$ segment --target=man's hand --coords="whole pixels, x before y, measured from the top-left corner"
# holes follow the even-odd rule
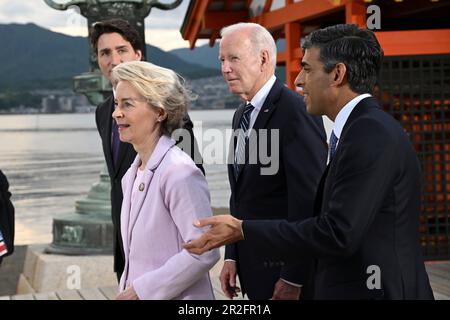
[[[211,226],[211,228],[204,233],[201,237],[183,245],[186,250],[193,254],[201,254],[209,250],[220,247],[220,246],[236,242],[243,239],[242,228],[242,220],[239,220],[230,215],[219,215],[195,221],[194,226],[200,228],[206,226]]]
[[[273,294],[272,299],[273,300],[299,300],[301,291],[301,287],[292,286],[281,279],[279,279],[275,285]]]
[[[236,262],[232,261],[225,261],[222,270],[220,274],[220,279],[222,290],[226,296],[230,299],[237,297],[239,292],[241,291],[239,287],[236,286]]]
[[[135,289],[131,286],[130,286],[127,288],[122,292],[118,295],[117,294],[116,300],[139,300],[139,298],[134,290]]]

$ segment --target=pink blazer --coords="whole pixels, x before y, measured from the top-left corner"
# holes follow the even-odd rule
[[[209,271],[219,259],[219,250],[213,250],[200,256],[191,254],[182,248],[182,243],[199,237],[203,231],[192,226],[194,219],[211,216],[210,196],[205,178],[189,156],[177,147],[172,139],[162,135],[144,170],[143,190],[138,192],[131,211],[131,197],[133,185],[140,162],[138,155],[122,180],[123,198],[121,213],[121,232],[125,254],[125,268],[120,281],[119,290],[122,291],[131,284],[140,299],[214,299],[212,287],[209,276]]]

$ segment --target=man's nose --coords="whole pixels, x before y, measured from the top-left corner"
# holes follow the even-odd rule
[[[225,61],[223,61],[221,67],[222,74],[223,73],[227,73],[231,72],[231,69],[229,63]]]
[[[304,84],[303,70],[301,70],[298,74],[294,82],[294,85],[297,87],[302,87]]]
[[[121,62],[122,64],[122,59],[121,55],[116,52],[113,52],[112,55],[112,59],[111,64],[115,66],[120,64]]]

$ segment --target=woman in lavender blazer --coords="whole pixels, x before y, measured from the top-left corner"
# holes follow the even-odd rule
[[[174,130],[180,128],[190,98],[189,94],[173,71],[143,61],[134,61],[120,64],[113,69],[113,77],[115,84],[115,100],[116,106],[113,116],[118,126],[121,141],[130,142],[137,152],[136,158],[122,180],[123,198],[121,214],[121,231],[125,255],[125,268],[120,281],[118,299],[214,299],[213,292],[209,276],[209,271],[219,259],[219,251],[213,250],[201,256],[191,254],[182,248],[182,244],[200,236],[202,232],[193,227],[192,222],[197,219],[211,215],[210,197],[205,178],[189,156],[178,148],[170,137]]]

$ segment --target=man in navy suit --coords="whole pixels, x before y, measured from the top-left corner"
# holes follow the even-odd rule
[[[268,31],[260,25],[252,23],[241,23],[224,28],[221,33],[220,54],[222,73],[229,86],[230,91],[240,96],[244,103],[235,111],[231,128],[237,133],[232,140],[228,171],[231,190],[230,211],[233,216],[240,219],[262,220],[271,219],[303,220],[312,216],[314,194],[326,164],[326,136],[323,126],[322,118],[308,115],[301,96],[288,88],[274,76],[276,61],[276,47],[274,39]],[[294,264],[264,263],[255,256],[253,244],[244,242],[226,246],[225,259],[220,278],[223,291],[230,298],[237,296],[236,275],[238,275],[243,292],[251,299],[296,299],[309,296],[307,282],[312,265],[312,259],[305,259]]]
[[[325,115],[335,122],[330,141],[329,163],[321,179],[316,196],[314,217],[301,221],[244,221],[228,216],[216,217],[199,222],[198,226],[209,224],[214,226],[202,237],[185,246],[194,254],[220,245],[246,239],[241,242],[252,246],[262,259],[287,262],[298,261],[311,257],[315,259],[314,281],[314,298],[319,299],[434,299],[423,261],[419,239],[419,223],[421,180],[420,166],[414,149],[402,127],[389,115],[380,109],[375,99],[371,96],[383,58],[383,52],[373,32],[351,25],[337,25],[312,32],[303,44],[305,51],[302,61],[302,69],[296,80],[296,85],[302,87],[308,112],[317,115]]]

